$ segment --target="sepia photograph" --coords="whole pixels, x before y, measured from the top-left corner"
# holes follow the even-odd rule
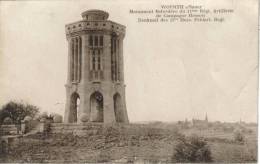
[[[0,163],[258,163],[258,157],[258,60],[259,45],[258,38],[258,0],[158,0],[131,0],[127,1],[111,0],[82,0],[72,1],[68,0],[54,1],[23,0],[25,1],[0,1]]]

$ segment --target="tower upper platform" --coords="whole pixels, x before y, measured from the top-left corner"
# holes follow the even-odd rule
[[[66,25],[65,28],[66,33],[67,37],[72,37],[76,35],[80,35],[81,33],[85,33],[92,32],[93,30],[97,31],[101,31],[111,33],[115,33],[124,37],[125,33],[125,26],[115,22],[108,20],[109,15],[107,12],[100,10],[87,10],[81,14],[83,20],[71,23]]]

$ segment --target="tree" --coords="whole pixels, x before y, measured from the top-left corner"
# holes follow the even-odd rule
[[[178,139],[179,141],[175,148],[175,153],[173,156],[173,161],[176,162],[197,162],[195,163],[204,162],[212,162],[211,151],[207,143],[204,139],[199,137],[195,135],[194,135],[190,137],[181,137]]]
[[[33,118],[39,113],[39,109],[37,106],[26,103],[11,101],[1,107],[0,112],[0,123],[1,125],[3,121],[6,117],[10,117],[13,122],[17,124],[21,122],[26,116],[31,116],[29,117]]]

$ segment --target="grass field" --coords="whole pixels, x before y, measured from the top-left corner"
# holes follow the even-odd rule
[[[134,124],[126,129],[116,126],[109,127],[105,129],[97,134],[91,134],[87,136],[74,136],[71,134],[36,134],[21,138],[19,143],[17,145],[10,147],[9,152],[1,155],[0,162],[146,162],[170,162],[174,161],[173,157],[175,152],[176,145],[181,134],[188,136],[196,134],[205,138],[210,148],[213,160],[213,162],[256,162],[257,158],[257,126],[253,127],[249,132],[245,132],[245,143],[234,142],[233,131],[225,131],[220,129],[214,130],[214,128],[197,128],[193,127],[185,128],[180,128],[177,124],[167,125],[167,126],[163,124],[154,126],[153,124],[143,125]]]

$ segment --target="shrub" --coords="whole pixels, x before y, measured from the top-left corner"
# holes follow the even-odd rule
[[[28,121],[27,122],[32,120],[32,117],[28,116],[27,115],[24,119],[24,121]]]
[[[47,115],[46,120],[51,120],[52,122],[55,114],[52,113],[52,114]]]
[[[105,151],[101,151],[98,157],[97,162],[100,163],[107,163],[111,161],[111,156],[108,150],[106,153]]]
[[[46,122],[46,118],[40,118],[39,121],[42,122]]]
[[[58,114],[49,114],[48,116],[47,112],[43,112],[43,113],[39,115],[38,120],[41,122],[49,122],[49,123],[54,121],[54,116]]]
[[[226,132],[230,132],[234,131],[234,127],[232,126],[223,126],[223,131]]]
[[[245,141],[245,137],[243,133],[242,134],[242,130],[238,129],[237,129],[235,130],[234,131],[234,140],[237,142],[244,143]]]
[[[62,123],[62,119],[63,119],[61,115],[57,114],[56,113],[53,117],[53,122],[56,123]]]
[[[82,114],[80,117],[80,121],[83,122],[88,122],[89,121],[88,116],[87,114]]]
[[[13,123],[13,121],[10,117],[6,117],[5,119],[4,117],[3,124],[8,125]]]
[[[41,120],[39,119],[45,118],[45,120],[48,116],[47,112],[43,112],[43,113],[39,115],[38,119]]]
[[[192,136],[188,138],[183,136],[184,137],[179,137],[178,142],[175,149],[175,153],[173,156],[173,161],[176,162],[212,162],[211,150],[210,149],[207,143],[204,139],[199,137],[195,135]]]

